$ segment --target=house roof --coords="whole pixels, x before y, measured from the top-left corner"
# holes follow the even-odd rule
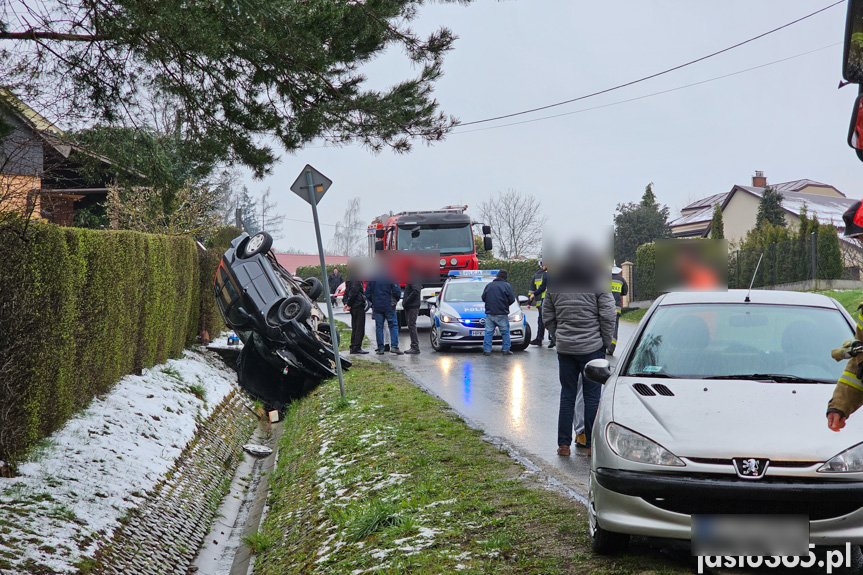
[[[830,188],[834,190],[843,197],[846,195],[831,185],[822,183],[807,179],[802,179],[769,186],[777,191],[783,192],[799,192],[801,190],[811,186],[817,187]]]
[[[712,210],[714,205],[718,203],[724,204],[725,200],[727,199],[731,192],[724,192],[726,193],[715,194],[694,202],[688,205],[681,210],[683,212],[694,210],[700,210],[704,208],[710,208]]]
[[[297,268],[305,266],[320,266],[320,257],[316,254],[284,254],[276,253],[275,255],[278,262],[281,266],[291,273],[296,273]],[[342,256],[326,255],[326,261],[327,265],[334,265],[345,266],[348,262],[348,256]]]
[[[712,219],[714,209],[712,205],[711,205],[685,214],[669,223],[670,227],[684,226],[693,224],[710,222]]]
[[[808,215],[816,215],[820,223],[827,224],[832,224],[842,231],[845,227],[842,217],[845,211],[857,201],[844,196],[840,197],[801,193],[786,188],[784,189],[777,186],[771,186],[774,190],[779,191],[783,198],[782,206],[788,212],[795,216],[799,216],[805,204]],[[760,199],[766,188],[746,186],[735,186],[732,192],[739,190],[756,196]]]

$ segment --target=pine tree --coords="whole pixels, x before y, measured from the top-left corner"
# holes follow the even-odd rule
[[[714,207],[714,211],[710,229],[710,239],[719,240],[724,239],[724,231],[723,214],[721,206],[717,203]]]
[[[775,226],[786,227],[785,212],[782,206],[783,196],[777,191],[768,186],[764,191],[760,200],[756,220],[756,227],[760,226],[763,222],[767,222]]]
[[[634,262],[636,257],[636,250],[642,245],[656,240],[670,237],[670,228],[668,224],[669,208],[658,203],[651,183],[646,186],[645,191],[639,203],[618,204],[614,220],[615,227],[614,236],[614,253],[615,261],[619,264],[626,261]]]

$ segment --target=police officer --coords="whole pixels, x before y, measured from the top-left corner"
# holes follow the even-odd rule
[[[618,337],[619,323],[622,310],[622,297],[628,294],[628,285],[622,275],[622,268],[615,266],[612,269],[611,291],[614,298],[616,309],[616,319],[611,346],[606,350],[608,355],[613,355],[615,351]]]
[[[539,262],[539,268],[533,277],[533,281],[534,289],[529,292],[529,302],[535,302],[538,311],[537,330],[537,335],[530,343],[536,346],[541,346],[545,335],[545,328],[542,317],[542,304],[547,286],[547,267],[541,259]]]

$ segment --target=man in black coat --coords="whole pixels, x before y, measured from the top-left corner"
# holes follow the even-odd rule
[[[529,292],[529,299],[531,303],[535,303],[538,311],[537,326],[537,333],[535,338],[530,342],[532,345],[541,346],[545,335],[545,328],[542,315],[542,303],[547,287],[547,267],[540,259],[538,271],[533,275],[533,284],[534,288]]]
[[[500,270],[494,280],[486,285],[482,294],[482,300],[485,304],[485,330],[483,346],[483,353],[487,356],[491,354],[493,337],[496,328],[500,331],[502,339],[502,351],[504,355],[512,355],[509,322],[509,308],[517,300],[511,285],[507,282],[508,276],[506,270]]]
[[[339,268],[335,267],[332,272],[328,277],[328,285],[332,304],[335,305],[336,301],[335,293],[343,281]]]
[[[404,352],[407,354],[420,354],[417,326],[417,320],[421,303],[421,296],[422,284],[418,283],[408,283],[405,288],[402,303],[409,332],[411,343],[410,348]]]
[[[350,312],[351,318],[351,333],[350,354],[368,354],[369,352],[362,349],[363,340],[365,333],[366,309],[366,300],[364,294],[364,289],[363,282],[355,279],[348,279],[343,299],[344,307],[344,311]]]

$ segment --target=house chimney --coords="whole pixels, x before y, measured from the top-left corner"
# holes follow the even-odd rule
[[[756,171],[752,179],[752,186],[755,187],[762,188],[767,187],[767,179],[764,175],[764,171]]]

